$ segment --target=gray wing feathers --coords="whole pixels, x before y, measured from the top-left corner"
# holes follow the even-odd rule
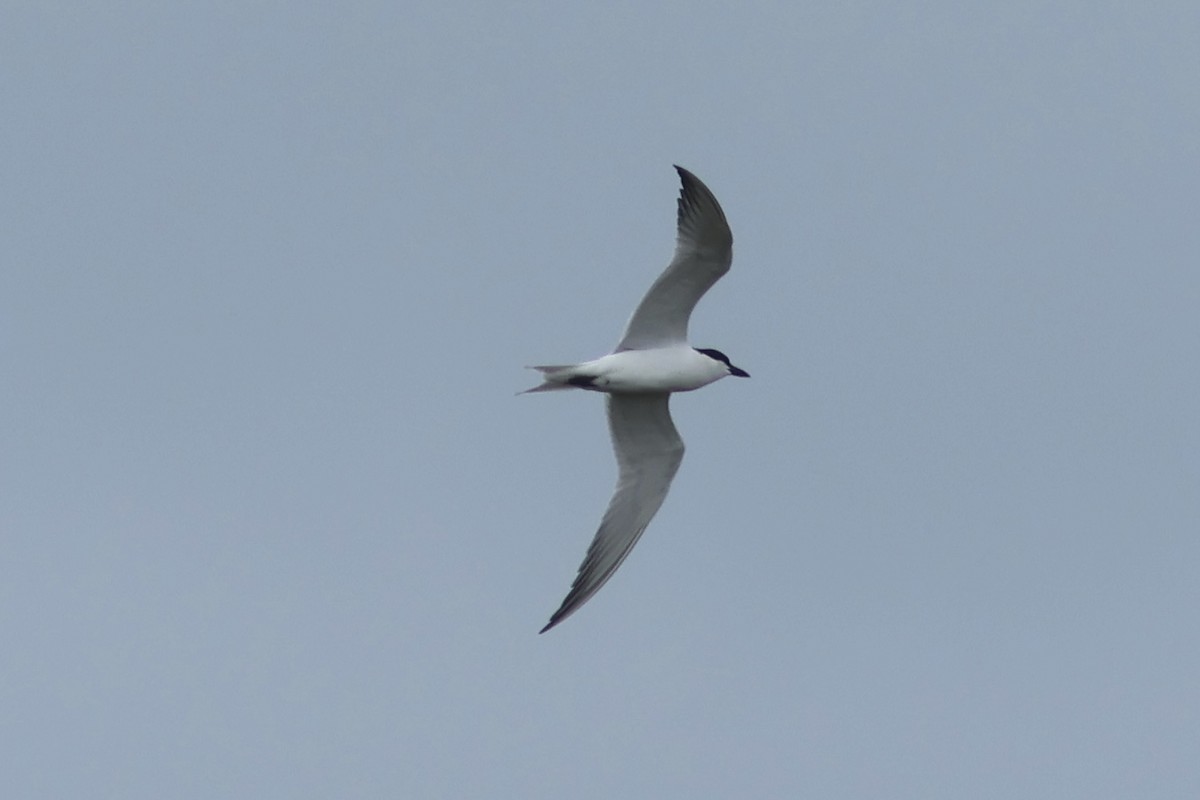
[[[732,234],[720,205],[710,190],[688,170],[675,166],[682,183],[677,206],[677,242],[673,260],[648,291],[629,321],[617,350],[639,349],[686,341],[688,321],[696,302],[729,270],[732,259]]]
[[[660,507],[683,458],[684,446],[669,414],[669,394],[664,393],[609,395],[607,405],[610,430],[619,470],[616,488],[603,519],[567,596],[541,632],[545,632],[573,613],[597,592],[618,568],[636,543]]]

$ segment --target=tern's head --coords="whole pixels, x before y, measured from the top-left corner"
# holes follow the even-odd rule
[[[729,375],[740,377],[750,377],[749,373],[731,364],[730,360],[725,354],[718,350],[709,348],[695,348],[696,351],[724,365]]]

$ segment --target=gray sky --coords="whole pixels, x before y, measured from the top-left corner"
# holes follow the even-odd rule
[[[0,778],[11,798],[719,798],[1179,798],[1200,796],[1200,423],[1200,225],[1200,8],[1180,3],[826,4],[506,4],[406,3],[17,4],[0,25],[2,264],[0,275],[0,634]],[[690,450],[663,510],[621,571],[582,611],[544,637],[536,634],[567,591],[615,478],[599,396],[581,393],[513,397],[537,379],[521,367],[601,356],[672,251],[676,162],[694,170],[720,197],[736,235],[734,267],[693,316],[693,343],[722,349],[754,376],[675,399],[675,417]]]

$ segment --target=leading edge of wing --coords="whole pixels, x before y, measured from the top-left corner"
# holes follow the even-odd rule
[[[567,618],[597,593],[624,561],[662,504],[683,458],[684,445],[671,419],[668,393],[608,394],[607,407],[610,431],[619,469],[615,491],[567,596],[540,633],[544,633]]]
[[[676,247],[672,261],[647,292],[629,320],[617,350],[639,349],[686,341],[690,314],[702,296],[729,270],[732,259],[732,234],[720,204],[705,184],[688,170],[675,166],[682,182],[677,204],[677,234]]]

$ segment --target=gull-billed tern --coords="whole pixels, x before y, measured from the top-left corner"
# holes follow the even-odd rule
[[[623,562],[661,506],[686,449],[668,413],[670,393],[695,390],[727,376],[750,377],[719,350],[691,348],[687,340],[688,319],[699,299],[729,270],[732,259],[732,235],[722,209],[711,191],[689,171],[676,166],[682,185],[677,205],[677,242],[673,259],[636,308],[614,352],[601,358],[577,364],[531,367],[542,373],[544,382],[527,393],[577,388],[607,393],[608,422],[619,471],[616,489],[567,596],[541,632],[546,632],[576,611],[600,589]]]

